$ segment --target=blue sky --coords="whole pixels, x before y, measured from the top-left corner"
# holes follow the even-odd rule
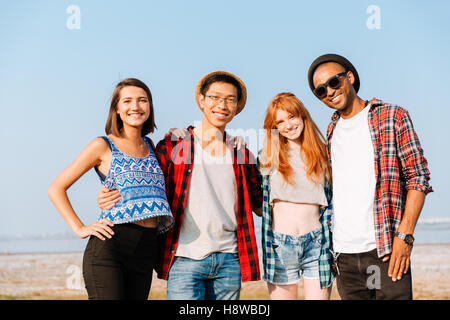
[[[428,197],[421,217],[449,217],[444,198],[450,191],[447,160],[449,156],[447,133],[450,105],[446,96],[450,71],[450,23],[448,16],[450,5],[449,1],[321,1],[316,3],[297,1],[120,1],[41,1],[17,1],[1,1],[0,22],[0,105],[2,113],[1,140],[0,235],[70,231],[47,197],[47,188],[51,182],[93,138],[103,134],[111,95],[116,83],[125,77],[136,77],[147,83],[152,91],[158,130],[150,137],[157,142],[170,127],[183,127],[201,120],[202,116],[194,101],[194,89],[198,80],[206,73],[221,69],[236,73],[247,84],[248,98],[246,108],[229,124],[230,129],[258,129],[262,127],[265,109],[273,96],[280,92],[291,91],[301,99],[324,133],[333,111],[319,102],[309,90],[306,75],[310,63],[319,55],[332,52],[344,55],[357,67],[361,80],[360,97],[366,99],[374,97],[403,106],[409,111],[429,164],[434,192]],[[68,191],[74,208],[85,223],[91,223],[97,218],[96,195],[100,185],[95,173],[91,170]],[[371,4],[380,8],[380,29],[370,30],[365,24],[372,14],[365,12]],[[80,8],[80,29],[67,29],[67,21],[72,15],[66,11],[71,4]]]

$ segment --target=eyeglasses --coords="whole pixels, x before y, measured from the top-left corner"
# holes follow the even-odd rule
[[[318,86],[314,89],[314,94],[320,99],[324,99],[327,95],[327,88],[328,86],[333,89],[337,89],[341,87],[341,82],[340,77],[346,75],[346,71],[341,73],[337,74],[329,79],[325,83]]]
[[[238,101],[237,100],[236,98],[232,97],[227,97],[225,98],[212,95],[207,95],[205,96],[209,98],[216,104],[218,104],[224,101],[226,105],[232,106],[236,106]]]

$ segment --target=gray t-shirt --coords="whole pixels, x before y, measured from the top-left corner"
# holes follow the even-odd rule
[[[238,249],[236,229],[237,231],[237,224],[235,212],[236,202],[236,185],[231,152],[227,149],[225,154],[220,156],[214,156],[203,150],[198,140],[194,137],[195,142],[194,149],[194,162],[191,175],[189,190],[181,227],[177,250],[175,255],[200,260],[215,252],[237,253]]]
[[[284,180],[282,175],[278,170],[274,170],[270,178],[270,203],[272,204],[275,199],[297,203],[316,204],[320,206],[326,206],[328,205],[325,193],[324,192],[324,178],[322,175],[319,185],[312,181],[306,176],[306,168],[300,154],[299,148],[290,148],[288,152],[289,156],[289,162],[293,170],[294,178],[293,176],[294,186]]]

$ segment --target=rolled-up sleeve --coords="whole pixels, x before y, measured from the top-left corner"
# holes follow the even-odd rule
[[[425,193],[426,194],[433,192],[433,190],[429,183],[430,177],[430,172],[428,168],[428,163],[423,153],[418,136],[414,129],[411,119],[407,110],[402,109],[399,114],[396,125],[397,153],[401,166],[401,170],[403,177],[406,182],[405,186],[407,190],[414,189]]]

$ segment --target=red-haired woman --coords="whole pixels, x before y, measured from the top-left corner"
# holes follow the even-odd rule
[[[259,159],[264,191],[262,238],[264,273],[264,278],[267,282],[271,299],[297,299],[299,279],[303,278],[305,299],[329,299],[331,287],[334,275],[331,269],[332,257],[330,251],[331,246],[330,229],[331,216],[330,169],[323,136],[300,100],[293,93],[280,93],[271,102],[267,110],[264,125],[266,137]]]

